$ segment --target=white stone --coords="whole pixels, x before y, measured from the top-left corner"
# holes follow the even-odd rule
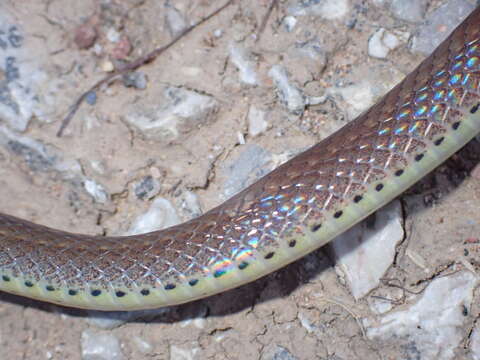
[[[257,79],[257,75],[255,71],[255,65],[251,59],[250,60],[251,55],[242,47],[238,44],[231,44],[229,48],[231,62],[238,68],[239,72],[240,81],[246,84],[251,85],[257,85],[258,81]]]
[[[463,271],[452,275],[435,278],[418,297],[417,302],[404,309],[392,312],[382,317],[379,325],[367,329],[367,335],[370,339],[381,338],[386,340],[391,339],[396,342],[403,341],[413,344],[420,354],[420,358],[427,359],[449,360],[455,358],[455,349],[459,346],[468,333],[466,321],[469,319],[463,315],[463,309],[470,309],[473,297],[473,292],[478,283],[478,278],[470,272]]]
[[[135,235],[158,230],[178,224],[180,221],[175,209],[168,200],[161,198],[156,198],[152,203],[148,211],[137,218],[132,224],[126,235]]]
[[[289,111],[296,114],[299,114],[303,112],[305,107],[305,98],[302,93],[297,87],[290,83],[287,72],[285,68],[279,65],[275,65],[269,70],[268,74],[273,80],[277,88],[281,101],[286,104]]]
[[[365,221],[355,226],[338,237],[333,241],[331,246],[336,260],[336,271],[341,272],[343,276],[347,281],[350,290],[352,294],[357,300],[363,297],[379,285],[380,280],[391,265],[395,256],[395,249],[397,244],[402,241],[404,234],[402,223],[402,213],[400,201],[395,201],[375,213],[375,226],[370,229]]]
[[[293,30],[296,25],[298,21],[294,16],[287,15],[283,20],[283,23],[285,27],[285,29],[289,32],[293,31]]]
[[[24,32],[19,25],[15,16],[8,16],[8,6],[6,10],[0,1],[0,31],[3,35],[0,40],[0,122],[5,122],[12,129],[22,132],[26,130],[31,119],[35,117],[43,122],[52,122],[55,118],[52,114],[52,110],[55,106],[55,101],[58,97],[58,87],[60,80],[50,79],[45,71],[41,70],[38,61],[38,49],[29,48],[30,42],[25,39],[31,35]]]
[[[100,184],[91,179],[85,179],[84,182],[84,187],[88,194],[90,194],[94,199],[97,203],[105,204],[108,200],[109,196],[104,187]]]
[[[347,111],[350,119],[353,119],[373,104],[374,96],[372,88],[370,83],[366,80],[357,83],[349,86],[331,89],[329,93],[334,93],[340,94],[348,105]]]
[[[81,340],[81,344],[82,360],[120,360],[124,359],[121,349],[119,340],[113,335],[104,333],[96,332],[89,330],[82,331]]]
[[[370,38],[368,44],[368,53],[370,56],[383,59],[387,57],[389,52],[394,49],[400,45],[400,41],[398,37],[393,33],[389,32],[382,28],[379,28]]]
[[[270,124],[265,120],[266,116],[266,112],[253,106],[251,106],[249,110],[248,117],[248,131],[250,136],[254,137],[259,135],[265,132]]]
[[[328,20],[334,20],[342,18],[346,15],[349,9],[349,0],[321,0],[323,1],[308,2],[304,2],[307,4],[302,4],[293,6],[289,8],[289,12],[294,15],[316,15]]]
[[[166,142],[178,139],[183,133],[187,133],[209,119],[211,115],[215,113],[217,108],[217,101],[211,96],[200,94],[194,91],[184,89],[175,87],[166,87],[164,91],[164,97],[161,104],[152,108],[151,104],[145,105],[139,102],[134,110],[130,112],[124,117],[125,121],[140,131],[145,137]]]

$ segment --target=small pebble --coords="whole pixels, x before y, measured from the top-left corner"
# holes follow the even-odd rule
[[[110,72],[114,71],[115,68],[113,63],[111,61],[107,60],[104,60],[100,65],[101,70],[105,72]]]
[[[124,86],[129,87],[133,87],[142,90],[146,89],[148,80],[146,75],[142,72],[131,72],[124,75],[123,75],[122,79]]]
[[[383,59],[387,57],[389,52],[399,46],[400,41],[396,35],[392,33],[387,31],[383,28],[379,28],[370,38],[368,44],[368,54],[373,57]]]
[[[259,135],[263,133],[267,130],[269,124],[265,119],[266,115],[265,111],[256,108],[252,106],[249,111],[248,116],[248,131],[250,136],[254,137]]]
[[[96,30],[94,26],[90,23],[86,23],[79,26],[75,29],[74,34],[74,41],[78,48],[83,50],[89,48],[94,45],[98,35]]]
[[[95,105],[96,101],[97,101],[97,97],[96,92],[92,91],[91,91],[86,94],[85,101],[90,105]]]
[[[114,59],[121,60],[125,60],[131,52],[132,50],[132,45],[128,37],[127,36],[123,36],[118,42],[115,47],[112,51],[112,56]]]

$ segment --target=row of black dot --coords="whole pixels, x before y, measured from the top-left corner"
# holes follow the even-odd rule
[[[176,284],[169,283],[164,286],[164,290],[172,290],[176,288]],[[249,264],[244,261],[238,265],[238,269],[243,270],[247,268]],[[441,137],[434,141],[435,146],[439,146],[444,141],[445,137]],[[91,295],[95,297],[101,295],[101,290],[95,289],[91,291]],[[360,195],[356,195],[353,199],[355,203],[359,203],[364,198]],[[317,224],[311,227],[312,232],[316,232],[321,228],[321,224]],[[472,107],[469,111],[473,114],[479,109],[480,103]],[[198,283],[199,279],[192,279],[187,283],[193,287]],[[376,191],[380,192],[384,187],[384,186],[381,182],[375,186]],[[74,296],[78,294],[78,290],[69,289],[67,294]],[[142,289],[140,292],[143,296],[147,296],[150,294],[150,290],[146,289]],[[276,253],[270,252],[263,257],[266,259],[272,259]],[[123,291],[115,291],[116,297],[122,297],[127,294]],[[333,216],[337,219],[343,215],[343,211],[336,211]],[[415,156],[415,161],[421,161],[424,157],[423,153]],[[460,123],[459,121],[452,124],[452,128],[455,130],[459,129]],[[213,274],[217,278],[223,275],[226,272],[218,271]],[[296,240],[292,240],[287,244],[292,248],[296,246]],[[401,176],[404,172],[404,170],[400,169],[395,172],[395,176]],[[35,285],[30,281],[25,281],[25,286],[32,287]],[[46,289],[48,291],[53,291],[56,289],[52,286],[47,284]],[[2,279],[7,282],[11,280],[9,277],[3,274]]]
[[[434,141],[434,145],[438,146],[442,144],[445,138],[442,136]],[[418,162],[424,158],[425,154],[421,153],[416,155],[414,159]],[[314,232],[318,231],[321,227],[321,224],[316,224],[311,227],[311,231]],[[360,195],[356,195],[353,200],[355,203],[359,203],[364,197]],[[385,187],[382,183],[378,183],[375,188],[378,193]],[[341,210],[334,213],[334,218],[338,219],[344,214]],[[470,112],[473,114],[477,111],[480,106],[480,103],[471,108]],[[395,172],[395,176],[399,177],[404,173],[404,169],[400,169]],[[452,124],[453,130],[457,130],[460,125],[460,121],[459,121]]]

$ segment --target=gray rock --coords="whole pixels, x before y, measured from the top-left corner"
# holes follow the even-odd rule
[[[412,44],[412,51],[426,55],[430,54],[450,33],[475,7],[472,3],[466,0],[452,0],[428,14],[425,23],[419,27],[417,34],[414,38]]]
[[[168,0],[165,6],[166,8],[165,19],[166,25],[173,38],[174,37],[179,35],[187,28],[188,24],[183,14],[170,3]]]
[[[134,188],[134,192],[137,198],[143,200],[147,200],[152,198],[158,194],[160,190],[160,184],[153,176],[149,175],[144,177],[138,182],[134,183],[133,188]]]
[[[88,310],[87,312],[89,316],[86,321],[91,325],[101,329],[110,330],[118,327],[128,322],[140,319],[147,321],[164,314],[170,311],[171,308],[167,307],[162,308],[136,311],[125,311],[111,312]]]
[[[140,102],[135,105],[135,109],[125,116],[124,120],[130,125],[140,132],[146,138],[165,142],[169,142],[179,139],[182,134],[186,134],[209,120],[217,110],[217,101],[211,96],[200,94],[194,91],[176,87],[168,86],[164,89],[164,97],[161,101],[160,105],[152,108],[150,101]]]
[[[427,0],[393,0],[390,8],[393,14],[397,19],[406,21],[411,22],[421,22],[425,15],[427,4]]]
[[[286,104],[289,111],[295,114],[300,114],[304,111],[306,102],[305,98],[303,94],[299,89],[299,88],[292,84],[289,80],[287,72],[285,68],[279,65],[275,65],[269,70],[268,74],[273,80],[277,89],[280,99],[282,103]]]
[[[288,12],[292,15],[300,16],[303,15],[308,15],[319,16],[325,19],[329,20],[333,20],[338,19],[344,17],[347,13],[349,9],[349,4],[348,0],[301,0],[295,5],[289,7]]]
[[[237,68],[239,72],[240,81],[248,85],[258,85],[257,75],[255,71],[255,63],[251,60],[251,56],[240,44],[233,44],[229,46],[230,57],[231,61]]]
[[[142,72],[132,72],[125,74],[122,78],[123,84],[127,87],[133,87],[137,89],[143,90],[146,89],[147,85],[147,76]]]
[[[387,343],[391,342],[403,348],[405,352],[403,358],[430,359],[449,360],[458,358],[458,349],[465,337],[465,328],[471,324],[473,319],[467,316],[472,304],[474,292],[479,282],[478,277],[472,273],[464,270],[443,276],[438,276],[429,282],[425,289],[409,301],[409,306],[403,306],[398,310],[389,312],[379,319],[375,319],[375,325],[371,327],[368,320],[364,321],[367,327],[367,337],[371,339],[380,338]]]
[[[264,149],[256,145],[245,145],[244,149],[238,157],[234,160],[223,170],[227,175],[227,179],[223,187],[224,198],[229,198],[240,191],[271,170],[271,162],[272,158],[271,154]]]
[[[6,123],[11,128],[21,132],[25,131],[30,121],[34,117],[46,122],[51,120],[48,115],[51,111],[53,100],[49,93],[55,86],[55,82],[50,80],[44,71],[39,70],[35,52],[28,48],[28,44],[25,40],[25,35],[14,19],[8,19],[6,12],[1,12],[0,17],[0,31],[3,35],[0,39],[0,120]]]
[[[336,260],[336,270],[347,282],[352,294],[357,300],[363,297],[380,284],[380,280],[391,265],[395,257],[396,245],[403,240],[404,234],[402,220],[401,205],[399,201],[394,201],[373,215],[365,221],[355,226],[336,238],[330,245]]]

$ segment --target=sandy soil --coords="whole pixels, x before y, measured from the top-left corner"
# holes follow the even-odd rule
[[[347,99],[333,93],[325,103],[309,107],[301,116],[289,113],[278,97],[268,71],[272,65],[281,64],[287,68],[291,81],[312,96],[322,96],[326,89],[360,84],[366,80],[375,85],[369,105],[423,58],[409,51],[407,43],[400,46],[385,59],[375,59],[367,55],[368,40],[378,26],[414,33],[416,25],[395,20],[389,11],[368,1],[351,0],[346,18],[329,21],[311,16],[300,16],[293,32],[287,32],[282,22],[289,4],[280,0],[259,37],[258,32],[270,2],[249,0],[237,2],[187,36],[152,63],[139,69],[149,78],[146,90],[127,88],[117,81],[99,91],[95,105],[83,104],[62,139],[55,136],[61,121],[76,97],[105,75],[110,63],[129,61],[171,40],[172,32],[166,25],[164,1],[30,0],[24,3],[11,0],[1,5],[23,30],[29,51],[34,53],[37,66],[49,75],[48,85],[55,83],[46,119],[33,119],[23,135],[47,145],[55,153],[80,162],[82,174],[102,184],[109,196],[104,204],[94,201],[81,184],[70,180],[55,170],[39,171],[20,154],[0,146],[0,211],[64,230],[94,234],[121,234],[128,230],[133,220],[148,209],[152,200],[139,200],[133,193],[133,184],[146,175],[152,175],[161,183],[159,195],[168,199],[180,210],[182,195],[189,190],[197,194],[203,211],[223,202],[224,183],[229,179],[228,167],[244,149],[239,133],[247,144],[256,144],[278,156],[304,149],[343,125],[358,111]],[[217,296],[132,320],[112,329],[104,329],[91,320],[101,315],[63,308],[0,293],[0,359],[82,359],[82,333],[111,334],[118,339],[124,359],[384,359],[405,358],[406,349],[389,342],[367,339],[360,319],[375,316],[369,306],[370,295],[388,293],[388,283],[363,299],[355,301],[344,284],[337,276],[327,250],[321,249],[308,257],[252,284]],[[416,291],[437,276],[454,271],[466,261],[476,268],[478,263],[480,177],[468,176],[479,160],[479,143],[474,142],[403,197],[406,239],[400,244],[395,262],[384,278],[397,278],[401,286]],[[173,140],[164,141],[148,139],[125,122],[125,115],[146,107],[154,108],[162,97],[164,85],[173,85],[211,96],[218,102],[218,109],[203,123],[188,129]],[[239,43],[250,52],[259,80],[259,86],[242,85],[237,69],[231,62],[228,48],[233,43]],[[179,0],[171,3],[190,21],[198,20],[219,5],[218,1]],[[267,112],[268,129],[255,138],[248,132],[247,115],[252,105]],[[77,26],[92,23],[99,33],[96,42],[102,48],[79,49],[75,37]],[[316,38],[321,45],[326,60],[321,64],[295,54],[295,45]],[[469,336],[479,313],[478,300],[469,311],[464,340],[456,353],[459,359],[469,359]],[[127,39],[133,50],[119,60],[112,59],[119,46],[108,39],[110,28]],[[406,247],[414,242],[413,249],[426,263],[423,269],[406,255]],[[178,210],[182,220],[190,214]],[[406,299],[400,299],[395,305],[401,306]]]

